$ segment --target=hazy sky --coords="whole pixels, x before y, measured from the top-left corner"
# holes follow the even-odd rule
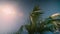
[[[7,2],[9,1],[3,1],[5,2],[1,1],[0,4],[0,34],[9,34],[13,32],[15,32],[19,29],[22,24],[23,24],[24,20],[23,17],[24,19],[24,14],[20,7],[19,6],[16,2],[9,2],[11,1]]]
[[[6,32],[6,29],[8,31],[10,30],[12,32],[12,29],[14,31],[18,30],[19,28],[23,23],[27,23],[27,20],[29,18],[29,15],[33,8],[36,4],[39,4],[40,5],[40,7],[42,9],[42,11],[44,11],[45,12],[43,16],[44,16],[44,18],[50,15],[52,15],[53,13],[57,13],[60,12],[60,2],[59,1],[44,1],[44,0],[20,0],[20,1],[18,1],[19,4],[19,6],[18,6],[20,10],[19,11],[16,11],[17,14],[17,16],[13,16],[12,19],[11,16],[8,15],[8,16],[5,16],[3,17],[4,19],[3,19],[2,22],[1,21],[2,18],[0,19],[0,24],[2,24],[2,26],[0,25],[0,27],[2,27],[0,30],[2,29],[2,32],[4,32],[4,31]],[[9,26],[3,26],[3,25],[6,25],[6,23],[8,23],[9,24]],[[4,13],[10,13],[11,14],[12,12],[5,12],[3,13],[5,15]],[[17,17],[17,18],[15,18],[15,20],[12,20],[13,19],[13,17]],[[7,22],[4,23],[5,19]],[[11,27],[9,23],[11,23]],[[8,4],[8,7],[9,7],[9,4]],[[7,17],[8,19],[6,19]],[[13,21],[12,23],[11,21]],[[15,6],[14,4],[13,5]],[[10,28],[7,27],[10,27]],[[0,4],[1,5],[1,3]],[[11,5],[11,3],[10,4]],[[2,10],[0,9],[0,10]],[[16,1],[17,2],[17,1]],[[6,4],[5,4],[6,5]],[[16,6],[17,7],[17,6]],[[4,7],[3,7],[4,8]],[[6,10],[5,10],[6,11]],[[2,14],[1,14],[2,15]],[[11,18],[11,19],[10,18]],[[3,21],[4,20],[4,21]],[[7,20],[8,20],[8,21]],[[11,21],[10,21],[11,20]],[[10,22],[9,21],[10,21]],[[11,29],[10,29],[11,28]]]

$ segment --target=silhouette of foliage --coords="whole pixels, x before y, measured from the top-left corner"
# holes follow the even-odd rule
[[[17,34],[21,34],[21,31],[22,33],[24,26],[25,28],[28,32],[28,34],[32,34],[37,33],[37,32],[41,34],[45,31],[49,31],[53,32],[57,30],[59,26],[57,25],[60,24],[55,22],[59,21],[60,23],[60,19],[53,19],[50,15],[49,17],[44,19],[45,20],[40,19],[42,15],[43,14],[44,14],[39,7],[40,6],[35,6],[33,9],[33,10],[30,15],[30,24],[27,24],[23,26],[23,24],[20,29],[17,33]]]

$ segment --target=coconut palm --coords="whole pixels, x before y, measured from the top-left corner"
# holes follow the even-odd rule
[[[30,21],[31,19],[30,25],[26,25],[26,28],[29,33],[30,34],[34,34],[35,30],[36,32],[37,26],[37,22],[39,21],[39,17],[43,14],[40,10],[38,6],[35,6],[30,16]]]
[[[59,23],[57,22],[60,22],[60,19],[53,19],[56,17],[60,15],[55,14],[51,16],[50,16],[47,18],[41,23],[40,24],[40,30],[38,30],[42,33],[41,34],[46,31],[54,32],[54,31],[58,30],[59,26],[58,25]],[[55,15],[55,16],[54,17],[54,15]]]
[[[60,29],[60,13],[56,13],[50,16],[55,20],[56,25],[57,23],[58,29],[58,33]]]
[[[40,6],[35,6],[33,10],[30,15],[30,24],[28,26],[28,24],[21,27],[19,31],[16,33],[21,34],[20,32],[22,31],[23,27],[25,27],[25,28],[28,32],[30,34],[34,34],[34,33],[37,29],[37,24],[40,19],[38,18],[44,13],[40,11],[42,10],[38,7]]]
[[[54,15],[50,16],[47,18],[43,20],[42,21],[41,17],[43,13],[44,12],[39,11],[42,9],[39,9],[39,6],[35,6],[33,10],[30,15],[30,22],[29,23],[31,24],[22,25],[20,29],[17,33],[17,34],[21,34],[21,33],[24,27],[28,32],[28,34],[34,34],[36,32],[41,33],[41,34],[46,31],[54,32],[55,31],[58,29],[58,24],[60,23],[56,23],[60,21],[60,19],[54,19],[55,16]],[[56,14],[55,13],[55,15],[56,15]],[[59,16],[59,15],[58,14],[58,16]],[[53,18],[53,16],[54,16],[54,17]]]

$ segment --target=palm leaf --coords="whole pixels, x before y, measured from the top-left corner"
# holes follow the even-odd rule
[[[17,34],[21,34],[23,31],[24,26],[19,27],[21,28],[15,33]]]

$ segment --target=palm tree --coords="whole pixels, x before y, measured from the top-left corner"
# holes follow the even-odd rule
[[[31,19],[30,25],[26,25],[26,28],[29,33],[30,34],[34,34],[35,30],[36,32],[37,25],[37,21],[38,23],[39,18],[43,13],[40,11],[39,6],[35,6],[30,16],[30,21]]]
[[[60,15],[55,14],[51,16],[50,16],[47,18],[41,23],[40,24],[40,30],[38,30],[42,33],[41,34],[46,31],[54,32],[54,31],[58,30],[59,26],[57,25],[60,24],[56,22],[60,22],[60,19],[55,19],[53,18],[58,16]],[[54,15],[55,15],[56,16],[54,16]]]
[[[44,13],[39,10],[42,10],[38,7],[40,6],[35,6],[33,10],[30,15],[30,24],[29,25],[27,24],[21,27],[19,31],[16,33],[18,33],[22,31],[23,27],[25,27],[25,28],[28,32],[30,34],[34,34],[34,33],[37,29],[37,24],[40,19],[38,18]],[[22,33],[20,33],[20,34],[21,34]]]
[[[56,13],[52,15],[51,14],[52,20],[53,18],[56,25],[57,23],[58,29],[57,27],[58,31],[57,29],[58,33],[60,29],[60,13]]]
[[[35,6],[33,10],[30,15],[30,22],[29,23],[31,24],[22,25],[20,29],[17,33],[17,34],[21,34],[21,33],[24,27],[28,32],[28,34],[34,34],[36,32],[41,33],[41,34],[45,31],[49,31],[53,32],[57,30],[58,28],[58,24],[60,24],[55,22],[60,21],[60,19],[54,19],[53,16],[49,16],[49,17],[43,20],[41,18],[43,17],[41,17],[43,13],[39,7],[40,6]],[[54,17],[55,17],[55,16],[54,15]]]

